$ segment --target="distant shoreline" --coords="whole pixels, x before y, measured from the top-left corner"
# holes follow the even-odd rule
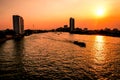
[[[120,35],[113,35],[101,34],[88,34],[84,33],[84,34],[79,34],[81,35],[98,35],[105,36],[116,37],[120,37]],[[73,34],[78,34],[80,33],[70,33]]]
[[[92,33],[94,34],[81,33],[72,32],[68,32],[68,33],[73,34],[86,35],[98,35],[105,36],[116,37],[120,38],[120,35],[107,34],[100,34],[94,33],[96,34]],[[0,41],[0,43],[2,43],[8,40],[13,39],[14,39],[14,36],[12,35],[6,35],[6,37],[5,38],[1,38]],[[64,32],[62,31],[45,31],[48,32]],[[38,33],[33,33],[35,32],[31,33],[30,35],[23,35],[25,36],[29,36],[33,34],[37,34]],[[42,33],[46,33],[44,32],[39,32]]]

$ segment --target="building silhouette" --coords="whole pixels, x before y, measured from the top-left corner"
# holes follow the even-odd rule
[[[70,32],[74,31],[75,23],[75,22],[74,18],[71,17],[69,22],[70,28]]]
[[[24,33],[24,21],[22,17],[18,15],[13,15],[13,29],[16,35],[23,35]]]

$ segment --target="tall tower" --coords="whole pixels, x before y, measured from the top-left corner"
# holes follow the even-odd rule
[[[24,21],[22,17],[18,15],[13,15],[13,28],[17,36],[18,35],[22,35],[24,32]]]
[[[74,30],[75,25],[75,21],[74,18],[71,17],[69,22],[70,28],[70,32]]]

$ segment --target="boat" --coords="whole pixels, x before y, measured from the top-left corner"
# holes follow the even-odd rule
[[[73,43],[81,47],[86,47],[86,44],[84,42],[74,41],[73,42]]]

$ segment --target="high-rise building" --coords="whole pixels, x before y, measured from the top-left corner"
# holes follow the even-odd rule
[[[24,21],[22,17],[18,15],[13,15],[13,28],[17,36],[18,35],[22,35],[24,32]]]
[[[75,22],[74,18],[71,17],[69,23],[70,27],[70,31],[73,31],[75,26]]]

